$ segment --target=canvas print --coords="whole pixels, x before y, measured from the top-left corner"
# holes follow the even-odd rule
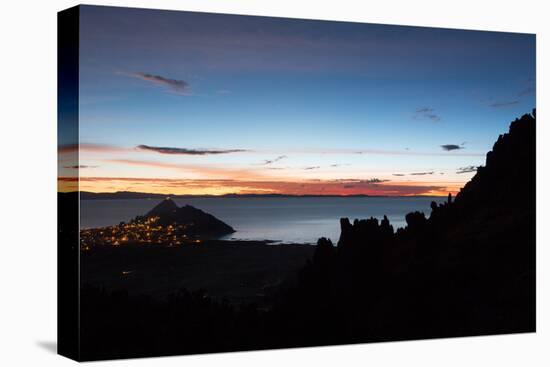
[[[58,177],[59,353],[77,360],[113,359],[531,332],[535,332],[535,224],[536,36],[529,34],[94,6],[80,6],[59,12],[58,78],[59,102]]]

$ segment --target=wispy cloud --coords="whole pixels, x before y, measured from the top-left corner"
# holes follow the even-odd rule
[[[344,183],[348,184],[352,183],[357,184],[378,184],[388,182],[391,180],[385,179],[374,178],[366,179],[351,178],[347,178],[345,179],[337,179],[325,180],[325,182],[338,183]]]
[[[443,144],[445,145],[441,145],[441,148],[446,151],[452,151],[457,150],[464,149],[464,147],[460,145],[454,144]]]
[[[519,104],[519,100],[513,100],[509,101],[502,101],[496,102],[489,104],[489,107],[498,108],[504,108],[512,106]]]
[[[211,155],[224,154],[245,152],[249,150],[241,149],[194,149],[171,147],[160,147],[145,145],[138,145],[137,149],[151,151],[163,154],[180,155]]]
[[[127,76],[136,78],[167,88],[173,92],[183,95],[191,95],[191,88],[188,82],[181,80],[168,78],[158,75],[151,74],[143,72],[136,72],[132,73],[119,73]]]
[[[363,180],[363,182],[368,183],[374,184],[386,182],[391,181],[387,179],[372,178],[372,179]]]
[[[269,165],[275,163],[284,159],[288,157],[285,155],[281,155],[273,159],[267,160],[265,160],[261,163],[258,165]]]
[[[406,173],[395,173],[391,175],[393,176],[399,177],[410,176],[417,176],[432,175],[436,172],[432,171],[424,171],[422,172],[415,172],[404,174]]]
[[[415,176],[432,175],[434,174],[434,171],[429,171],[425,172],[418,172],[410,173],[410,175]]]
[[[339,182],[343,184],[343,188],[346,189],[354,189],[360,187],[366,188],[367,187],[373,188],[379,184],[382,184],[386,182],[389,182],[391,180],[384,179],[372,178],[372,179],[350,180],[335,180],[332,182]]]
[[[307,166],[309,167],[304,167],[303,170],[313,170],[321,168],[320,166]]]
[[[437,114],[435,113],[435,109],[430,107],[419,107],[415,112],[413,116],[414,119],[418,119],[429,120],[434,122],[438,122],[441,121],[441,117]]]
[[[71,165],[69,166],[65,166],[62,168],[71,169],[85,169],[92,168],[96,168],[99,166],[85,165]]]
[[[477,166],[472,165],[470,166],[462,167],[458,168],[457,172],[455,173],[460,174],[467,173],[476,172],[478,168]]]

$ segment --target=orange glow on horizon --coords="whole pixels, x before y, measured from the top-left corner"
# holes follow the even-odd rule
[[[111,193],[119,191],[138,192],[171,195],[206,195],[219,196],[229,194],[268,194],[344,196],[361,195],[384,196],[446,196],[450,193],[455,196],[465,184],[458,182],[414,182],[410,181],[400,182],[396,181],[384,182],[369,182],[369,180],[318,180],[284,181],[209,180],[159,179],[120,177],[80,177],[80,179],[73,177],[60,177],[58,186],[60,192],[77,191],[78,187],[83,191],[98,193]]]

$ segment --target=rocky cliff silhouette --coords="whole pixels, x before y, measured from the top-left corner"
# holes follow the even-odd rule
[[[535,111],[511,122],[509,132],[500,136],[486,158],[486,163],[464,187],[453,202],[451,195],[444,204],[432,203],[429,218],[419,211],[406,215],[407,226],[395,232],[386,217],[380,222],[375,218],[350,222],[346,217],[341,220],[341,236],[336,249],[332,250],[330,240],[320,239],[314,260],[303,270],[301,285],[282,305],[284,312],[294,313],[291,308],[310,308],[314,310],[308,321],[298,322],[298,329],[318,329],[321,324],[313,320],[325,320],[331,333],[318,333],[317,343],[345,343],[355,341],[410,339],[535,331],[535,143],[536,115]],[[339,314],[339,323],[330,318],[334,314]]]

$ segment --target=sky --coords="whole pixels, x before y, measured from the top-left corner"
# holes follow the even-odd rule
[[[131,191],[170,194],[211,195],[265,193],[331,195],[453,195],[473,176],[499,135],[506,132],[510,122],[535,108],[535,35],[399,26],[104,7],[81,6],[80,30],[79,145],[59,134],[60,174],[69,191],[72,178],[78,170],[80,190],[98,192]],[[70,154],[79,148],[80,164],[71,164]]]

